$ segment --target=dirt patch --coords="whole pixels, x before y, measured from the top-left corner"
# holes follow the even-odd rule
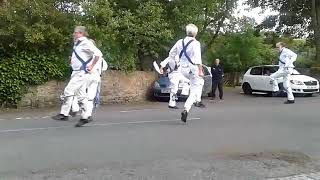
[[[305,164],[309,162],[311,162],[311,158],[307,155],[303,153],[294,151],[273,151],[271,152],[261,152],[257,153],[241,154],[236,155],[234,154],[229,156],[229,158],[236,160],[247,160],[254,161],[271,160],[275,160],[284,161],[290,164],[304,165]]]

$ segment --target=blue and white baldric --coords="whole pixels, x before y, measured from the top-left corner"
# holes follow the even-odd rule
[[[82,66],[80,69],[76,70],[73,69],[73,71],[79,71],[84,70],[86,74],[87,72],[88,74],[87,66],[91,61],[93,57],[89,57],[91,58],[86,61],[81,58],[78,54],[75,49],[76,49],[76,47],[83,41],[78,41],[73,49],[73,52],[78,60],[81,62]]]
[[[285,65],[286,63],[281,60],[280,57],[282,52],[284,48],[282,48],[282,49],[279,53],[279,59],[278,57],[279,65],[281,64]]]
[[[185,46],[184,40],[183,38],[182,43],[182,49],[179,55],[179,59],[182,59],[180,58],[184,55],[191,64],[195,65],[192,61],[190,57],[187,53],[187,49],[190,44],[194,41],[194,39],[190,40]]]

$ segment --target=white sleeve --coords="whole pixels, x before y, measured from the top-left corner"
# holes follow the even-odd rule
[[[292,51],[288,49],[287,48],[285,54],[286,52],[286,60],[285,67],[290,67],[293,63],[294,62],[295,62],[297,58],[297,54]]]
[[[93,56],[98,57],[102,57],[103,55],[101,51],[90,41],[88,39],[88,41],[85,46],[84,49],[92,54]]]
[[[162,67],[165,67],[169,62],[171,58],[169,57],[168,57],[160,63],[161,68]]]
[[[194,64],[199,65],[203,64],[202,63],[201,54],[201,46],[200,42],[196,41],[196,42],[193,47],[194,49]]]

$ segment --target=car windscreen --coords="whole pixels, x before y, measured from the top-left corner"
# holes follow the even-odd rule
[[[278,70],[278,67],[276,66],[264,66],[263,69],[263,75],[265,76],[269,76],[274,73]]]
[[[262,75],[262,67],[255,67],[251,69],[250,74],[253,75]]]

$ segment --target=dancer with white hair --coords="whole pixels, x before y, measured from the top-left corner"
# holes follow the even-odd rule
[[[169,53],[169,58],[174,58],[178,55],[180,60],[181,72],[186,78],[190,80],[190,93],[188,98],[184,105],[184,109],[181,114],[181,121],[186,123],[188,114],[192,106],[197,99],[198,93],[202,87],[203,78],[203,74],[201,54],[201,46],[200,42],[196,40],[196,36],[198,32],[198,27],[193,24],[188,24],[186,27],[186,32],[187,36],[183,39],[178,40],[172,48]]]

